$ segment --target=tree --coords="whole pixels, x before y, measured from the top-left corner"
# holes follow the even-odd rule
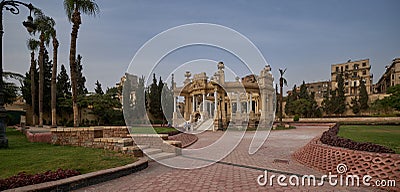
[[[19,88],[15,83],[11,82],[4,82],[4,92],[3,90],[4,96],[4,101],[6,104],[10,104],[14,102],[16,99],[18,95]],[[14,79],[19,81],[22,88],[23,84],[24,76],[23,76],[20,74],[12,72],[3,72],[3,78],[8,79]]]
[[[284,77],[283,79],[283,76],[286,71],[286,67],[284,70],[280,69],[279,68],[280,78],[279,80],[280,84],[280,100],[279,109],[280,107],[279,112],[279,117],[280,125],[283,125],[282,119],[283,117],[283,105],[282,107],[283,101],[283,86],[286,85],[287,87],[287,81]]]
[[[56,88],[57,86],[57,92],[56,97],[57,95],[57,101],[56,110],[60,113],[61,113],[63,117],[68,114],[68,116],[73,112],[72,109],[71,88],[71,86],[70,79],[67,73],[66,69],[64,65],[61,65],[61,70],[57,77]],[[68,124],[67,119],[65,118],[61,120],[61,124],[65,126]]]
[[[51,35],[53,47],[53,64],[52,68],[51,87],[51,111],[52,123],[52,127],[56,127],[57,125],[57,112],[56,108],[57,98],[56,93],[57,95],[57,87],[56,83],[57,73],[58,51],[59,44],[58,40],[56,36],[56,31],[54,27],[53,25],[53,28],[49,30]]]
[[[359,100],[358,101],[357,97],[353,98],[351,100],[351,107],[350,107],[352,110],[354,114],[359,114],[361,109],[361,106]]]
[[[30,75],[30,82],[35,82],[36,61],[35,58],[35,51],[37,51],[40,43],[38,40],[31,38],[29,40],[28,38],[27,45],[28,48],[31,52],[31,56]],[[36,99],[36,88],[35,83],[30,83],[31,93],[31,101],[35,101]],[[36,115],[35,111],[36,107],[35,102],[31,102],[32,114],[32,124],[35,125],[36,125]]]
[[[365,82],[364,80],[361,80],[360,84],[359,101],[360,106],[360,110],[363,111],[367,110],[369,108],[368,103],[369,97],[366,89]]]
[[[307,89],[307,87],[304,81],[303,81],[302,85],[300,87],[300,91],[298,95],[299,99],[304,99],[308,100],[309,99],[309,95]]]
[[[173,112],[174,104],[173,93],[173,89],[171,85],[171,88],[168,88],[167,84],[164,84],[162,91],[161,96],[162,112],[164,112],[163,115],[168,122],[172,124]]]
[[[389,105],[390,106],[395,109],[399,111],[400,111],[400,84],[394,86],[392,86],[387,89],[387,93],[392,95],[383,99],[384,100],[386,100]]]
[[[73,23],[71,35],[70,54],[69,60],[70,64],[71,79],[72,83],[72,101],[73,105],[74,123],[74,127],[79,126],[78,114],[77,95],[76,62],[76,48],[78,35],[78,31],[81,24],[81,18],[80,14],[82,13],[88,15],[92,15],[94,16],[100,12],[98,5],[92,0],[64,0],[64,8],[66,12],[69,21]]]
[[[55,22],[51,17],[46,16],[43,14],[37,14],[35,18],[34,23],[36,25],[36,29],[33,31],[33,35],[34,34],[38,32],[40,33],[39,56],[39,127],[43,126],[43,109],[44,79],[44,59],[45,45],[48,46],[50,41],[50,30],[54,28]]]
[[[84,75],[83,74],[82,55],[78,54],[76,62],[76,72],[77,90],[77,96],[88,94],[88,91],[85,85],[86,81],[86,79]]]
[[[56,85],[57,89],[57,98],[58,98],[62,97],[67,98],[71,96],[71,87],[70,80],[65,67],[64,65],[61,65],[61,70],[58,76],[57,77],[57,81]]]
[[[153,75],[153,81],[149,89],[149,111],[152,116],[156,119],[161,119],[160,111],[161,105],[161,97],[160,92],[159,90],[162,86],[157,83],[156,75],[154,73]]]
[[[337,75],[338,88],[336,89],[337,93],[337,97],[335,101],[334,99],[334,105],[336,106],[336,110],[333,112],[336,114],[342,114],[345,112],[346,108],[346,100],[344,92],[344,84],[343,73],[341,73]]]
[[[285,113],[288,115],[295,115],[295,108],[294,101],[298,100],[297,99],[297,88],[295,84],[294,86],[291,93],[286,97]]]
[[[135,114],[134,118],[136,119],[143,120],[145,116],[146,112],[146,100],[145,87],[144,83],[145,81],[145,77],[143,76],[141,77],[140,77],[138,81],[138,85],[135,91],[135,99],[133,104],[134,106],[134,114]]]
[[[95,93],[98,94],[103,95],[101,94],[105,94],[104,93],[101,86],[100,82],[97,80],[95,84],[96,85],[95,89]]]
[[[43,88],[44,92],[43,95],[44,101],[50,101],[51,99],[51,79],[52,61],[49,61],[49,58],[48,53],[45,49],[43,59],[43,71],[44,75],[43,80]],[[34,89],[34,93],[33,94],[31,88],[33,83],[35,87],[39,87],[39,81],[35,80],[37,81],[32,82],[31,80],[32,76],[31,69],[26,73],[24,80],[23,78],[23,84],[21,88],[22,95],[27,104],[32,105],[32,94],[38,95],[39,91],[38,89]],[[43,111],[50,112],[51,108],[50,107],[50,103],[48,102],[44,102],[43,105]],[[39,79],[39,73],[38,69],[35,68],[33,73],[34,79]],[[33,105],[38,106],[39,101],[39,97],[35,97],[33,104]],[[38,113],[39,108],[35,108],[33,112],[34,113]]]

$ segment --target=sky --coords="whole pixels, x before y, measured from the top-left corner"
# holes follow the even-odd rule
[[[97,17],[82,16],[82,24],[79,30],[77,52],[82,55],[83,72],[87,80],[86,85],[90,92],[94,90],[96,80],[99,80],[103,88],[114,86],[127,70],[136,52],[148,41],[165,30],[182,25],[194,23],[212,23],[230,28],[245,36],[255,45],[271,67],[276,83],[279,68],[288,68],[285,74],[288,84],[284,91],[291,89],[294,84],[300,85],[302,81],[311,82],[330,79],[330,65],[338,63],[343,63],[350,59],[355,60],[370,58],[375,84],[384,72],[386,65],[390,65],[393,59],[400,56],[400,14],[398,10],[400,0],[291,0],[253,1],[247,0],[213,1],[176,1],[120,0],[116,1],[104,0],[96,0],[101,12]],[[239,71],[238,76],[247,74],[235,66],[240,65],[241,60],[225,50],[210,46],[199,45],[181,48],[162,58],[158,71],[161,76],[164,69],[187,65],[193,70],[192,74],[205,70],[209,78],[216,70],[216,62],[222,61],[234,71]],[[14,15],[3,9],[3,24],[5,32],[3,38],[3,70],[17,72],[23,74],[30,68],[30,52],[26,46],[26,40],[30,37],[21,23],[29,14],[28,10],[21,6],[19,15]],[[43,10],[45,14],[55,19],[58,39],[60,43],[58,60],[58,70],[63,63],[69,71],[69,59],[70,36],[72,24],[67,20],[62,1],[31,0],[29,2]],[[175,71],[175,78],[178,84],[184,79],[183,68]],[[145,63],[133,71],[140,76],[149,74],[141,74],[141,70],[155,63]],[[168,81],[169,74],[164,74],[162,78]],[[264,67],[257,63],[255,68]],[[213,35],[197,33],[193,35]],[[50,46],[48,52],[53,53]],[[259,75],[259,70],[253,72]]]

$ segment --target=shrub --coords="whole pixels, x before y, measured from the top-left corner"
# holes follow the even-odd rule
[[[363,151],[381,153],[395,153],[395,151],[391,149],[384,146],[379,145],[372,143],[366,142],[364,143],[358,142],[345,138],[338,137],[337,135],[339,131],[339,126],[338,124],[323,133],[320,139],[321,142],[328,145],[339,147],[347,148],[347,149]]]
[[[55,171],[48,171],[44,173],[41,173],[33,175],[27,174],[24,172],[19,173],[15,176],[10,177],[5,179],[0,179],[0,191],[4,190],[30,185],[46,182],[53,181],[70,177],[75,176],[80,174],[78,171],[74,170],[65,170],[59,169]]]
[[[293,119],[294,122],[298,122],[300,119],[299,115],[295,115]]]

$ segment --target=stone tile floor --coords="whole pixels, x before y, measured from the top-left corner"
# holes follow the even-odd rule
[[[264,169],[268,170],[269,176],[273,174],[278,176],[284,173],[288,179],[291,174],[312,174],[318,177],[324,174],[296,162],[291,156],[292,153],[307,143],[313,138],[329,128],[325,126],[300,126],[296,129],[272,131],[263,146],[253,155],[248,155],[248,149],[254,132],[247,133],[235,150],[219,162],[203,168],[186,170],[167,167],[156,162],[150,162],[148,168],[142,171],[123,177],[96,185],[76,190],[79,191],[380,191],[376,188],[329,186],[328,181],[322,186],[279,186],[275,178],[273,185],[260,186],[257,182],[258,176],[264,174]],[[199,140],[189,148],[194,149],[204,147],[215,141],[222,136],[223,132],[204,132],[198,135]],[[168,159],[168,161],[179,161],[184,156]]]

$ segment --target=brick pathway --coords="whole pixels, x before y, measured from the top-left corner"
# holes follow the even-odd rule
[[[360,191],[373,190],[372,188],[348,187],[349,188],[328,186],[327,182],[322,186],[290,186],[284,187],[277,184],[276,178],[273,185],[260,186],[257,182],[257,177],[264,173],[263,170],[268,170],[269,175],[275,174],[277,176],[287,173],[304,174],[313,174],[318,177],[323,174],[304,166],[291,159],[291,155],[294,151],[303,146],[313,138],[327,129],[327,127],[311,127],[303,126],[290,130],[286,130],[272,131],[266,143],[262,146],[258,152],[252,155],[248,155],[248,148],[252,138],[252,133],[246,133],[244,138],[233,152],[221,161],[210,166],[198,169],[185,170],[181,169],[176,169],[164,166],[156,162],[150,162],[148,168],[142,171],[110,181],[78,190],[79,191]],[[220,137],[224,132],[204,132],[198,136],[198,141],[188,148],[194,149],[203,147],[208,145]],[[179,161],[184,156],[169,160]],[[288,179],[284,180],[288,184]]]

